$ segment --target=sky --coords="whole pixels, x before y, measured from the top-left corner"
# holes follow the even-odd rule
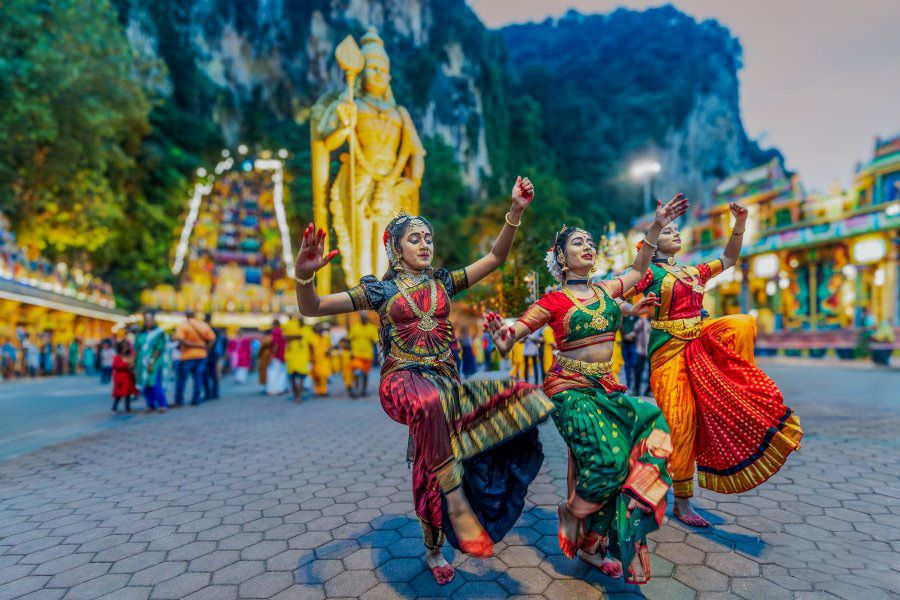
[[[798,172],[807,190],[830,191],[835,184],[850,185],[857,162],[871,160],[875,136],[890,137],[900,133],[900,0],[674,0],[670,3],[700,21],[712,17],[727,27],[742,42],[744,67],[740,73],[742,118],[749,135],[766,146],[776,146],[783,152],[788,168]],[[642,11],[668,2],[641,0],[467,0],[486,25],[495,28],[508,24],[535,21],[558,16],[573,8],[586,14],[610,12],[619,6]]]

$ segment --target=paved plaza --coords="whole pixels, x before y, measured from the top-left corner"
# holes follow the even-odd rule
[[[733,497],[702,491],[697,503],[716,525],[708,531],[692,530],[670,519],[651,538],[653,581],[639,588],[606,578],[579,561],[564,558],[557,545],[555,507],[565,486],[565,448],[551,423],[541,426],[546,462],[530,491],[524,515],[490,560],[454,558],[459,574],[449,586],[436,586],[422,559],[421,533],[411,503],[410,474],[405,463],[406,429],[384,415],[376,398],[316,400],[297,406],[283,398],[262,397],[254,385],[226,389],[226,399],[161,415],[140,415],[117,421],[81,437],[0,462],[0,599],[265,598],[373,598],[449,596],[464,598],[660,598],[670,599],[900,598],[900,373],[885,371],[775,365],[766,365],[801,418],[806,433],[803,447],[771,481],[751,492]],[[99,411],[108,409],[105,395],[94,400]]]

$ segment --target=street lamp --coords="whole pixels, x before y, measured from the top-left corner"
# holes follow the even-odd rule
[[[651,159],[642,159],[632,164],[629,170],[631,177],[636,180],[643,182],[644,188],[644,208],[647,213],[652,211],[651,197],[652,193],[652,183],[653,177],[661,171],[661,166],[658,161]]]

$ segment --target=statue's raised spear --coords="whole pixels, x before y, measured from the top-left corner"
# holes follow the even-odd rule
[[[348,34],[335,50],[335,57],[346,78],[348,87],[347,98],[350,104],[353,105],[356,78],[363,69],[365,64],[365,58],[353,37]],[[350,163],[349,173],[350,179],[349,191],[350,205],[355,208],[356,203],[355,192],[355,129],[351,120],[348,140]],[[351,239],[355,239],[353,236],[355,232],[351,232]],[[351,226],[355,231],[355,222]]]

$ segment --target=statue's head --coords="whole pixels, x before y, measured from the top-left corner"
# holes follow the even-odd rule
[[[553,244],[547,254],[546,260],[549,271],[554,278],[561,282],[565,281],[567,274],[576,273],[580,276],[587,276],[594,267],[598,254],[592,235],[586,230],[576,227],[563,226],[556,235]]]
[[[414,271],[424,271],[431,268],[434,254],[434,234],[432,225],[423,217],[402,214],[390,221],[385,230],[383,240],[390,264],[390,269],[384,278],[391,278],[395,272],[401,271],[405,267]]]
[[[365,67],[363,81],[366,93],[376,96],[385,96],[390,94],[390,62],[384,47],[384,43],[378,34],[376,29],[372,27],[362,38],[362,52],[365,58]]]

